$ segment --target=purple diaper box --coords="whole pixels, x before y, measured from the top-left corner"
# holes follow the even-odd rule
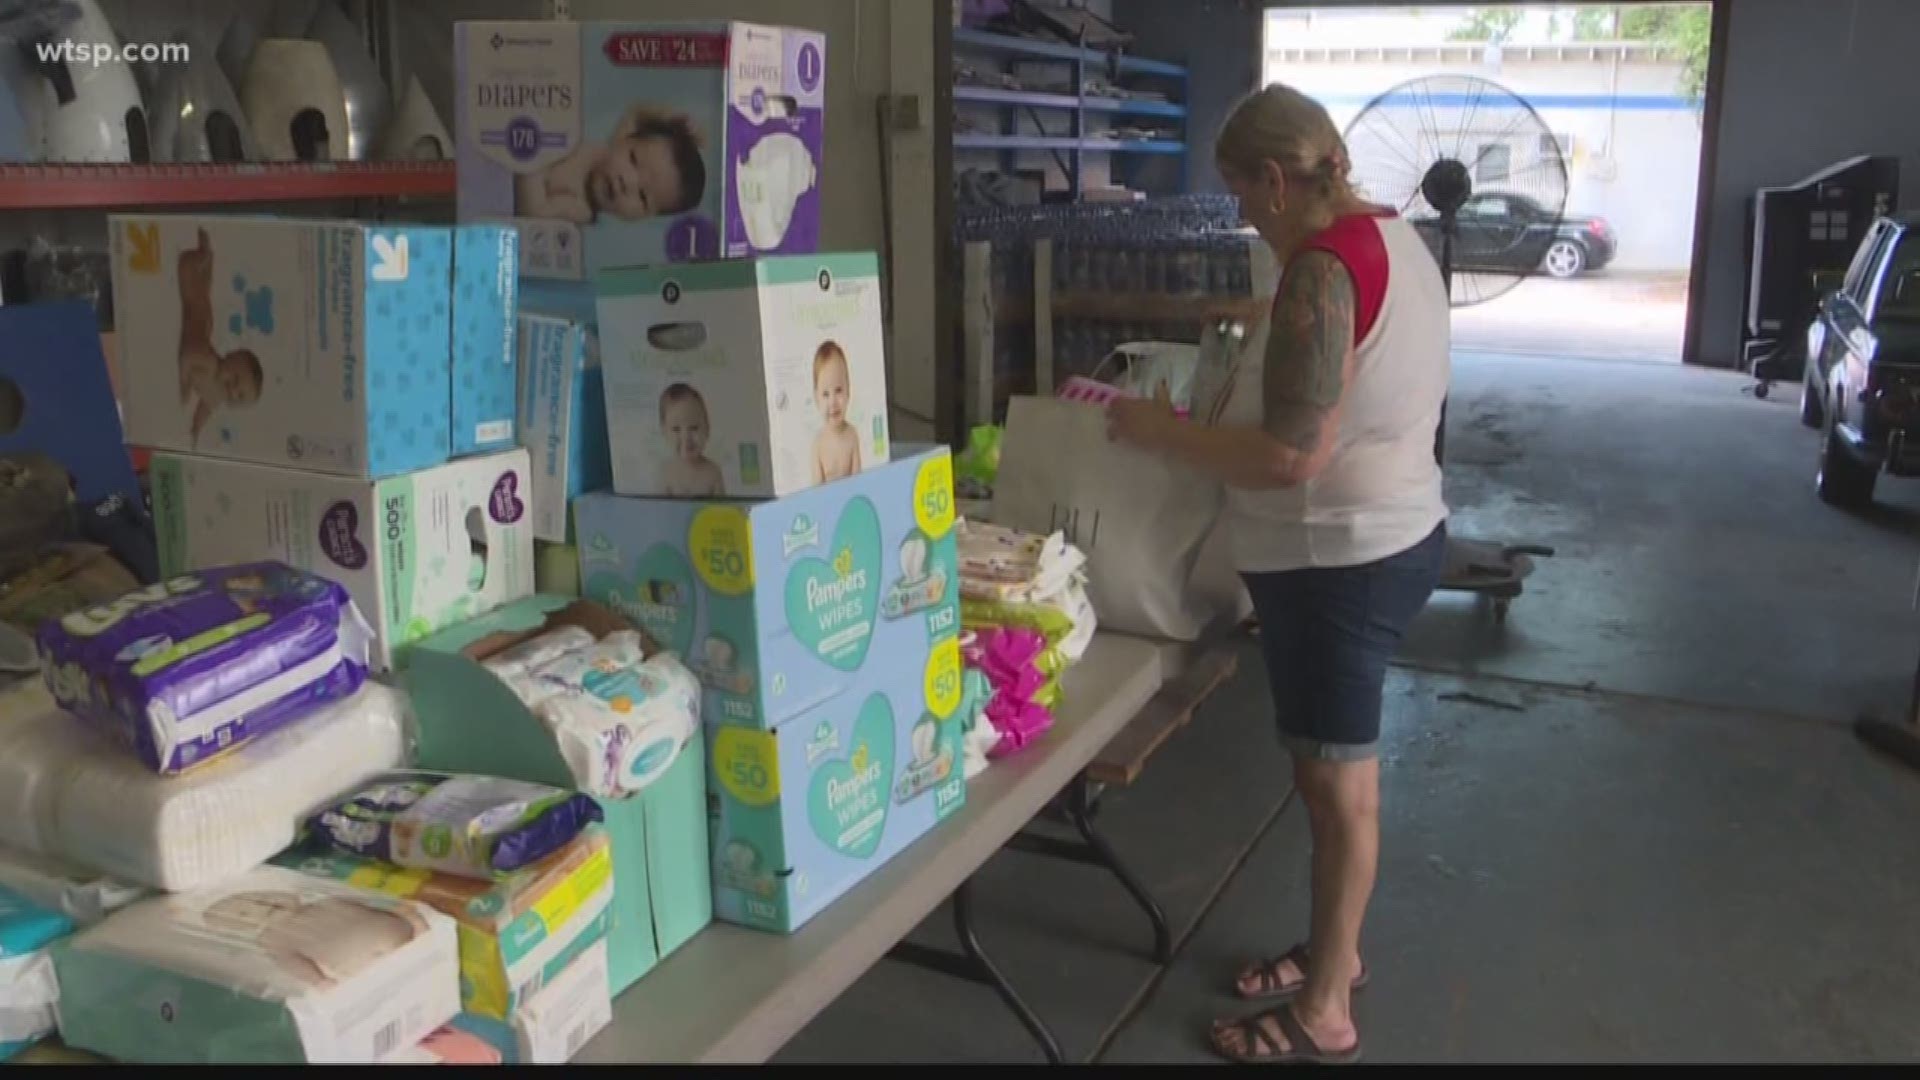
[[[461,221],[509,221],[520,227],[522,271],[526,276],[583,280],[608,267],[775,254],[810,254],[818,251],[825,84],[825,37],[816,32],[735,22],[541,22],[458,22],[455,37],[458,208]]]
[[[372,633],[340,584],[275,562],[259,562],[183,574],[42,625],[38,638],[45,680],[58,704],[131,749],[157,773],[177,773],[265,734],[324,705],[354,694],[365,679]]]

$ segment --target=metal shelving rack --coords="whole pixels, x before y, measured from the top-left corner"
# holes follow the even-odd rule
[[[1076,45],[1043,41],[967,28],[953,30],[953,49],[1017,60],[1057,61],[1072,64],[1074,95],[959,84],[952,89],[955,102],[1002,108],[1001,130],[998,134],[955,133],[952,144],[956,150],[999,150],[1004,171],[1013,172],[1015,153],[1025,150],[1051,151],[1065,175],[1076,200],[1082,193],[1082,163],[1086,153],[1177,155],[1184,159],[1188,151],[1185,130],[1188,71],[1182,65],[1106,52]],[[1088,130],[1088,115],[1097,114],[1180,119],[1184,137],[1170,140],[1130,140],[1096,136]],[[1179,102],[1086,95],[1087,75],[1104,70],[1112,80],[1127,75],[1160,77],[1177,83]],[[1040,108],[1071,114],[1073,130],[1067,135],[1017,134],[1014,129],[1018,109],[1038,119]],[[1180,191],[1188,189],[1188,165],[1182,160]]]

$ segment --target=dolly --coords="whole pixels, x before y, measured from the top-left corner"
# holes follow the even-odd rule
[[[1496,622],[1504,623],[1510,603],[1523,593],[1525,579],[1533,572],[1536,558],[1553,557],[1554,548],[1532,544],[1509,544],[1449,537],[1447,541],[1440,579],[1436,589],[1476,593],[1491,599]]]

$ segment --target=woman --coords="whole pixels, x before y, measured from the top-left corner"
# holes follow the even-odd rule
[[[1447,515],[1433,448],[1449,374],[1449,304],[1432,257],[1414,229],[1390,210],[1363,201],[1348,183],[1349,159],[1326,110],[1293,89],[1274,84],[1244,99],[1221,128],[1215,162],[1246,219],[1271,248],[1282,269],[1264,356],[1243,362],[1217,426],[1179,420],[1165,399],[1116,401],[1108,414],[1112,437],[1166,455],[1226,485],[1232,549],[1256,610],[1282,740],[1292,756],[1294,782],[1308,811],[1313,845],[1311,926],[1307,941],[1244,967],[1234,984],[1238,995],[1275,1004],[1254,1016],[1214,1024],[1213,1048],[1231,1059],[1249,1062],[1350,1062],[1361,1054],[1349,996],[1367,980],[1358,945],[1378,851],[1378,740],[1385,668],[1408,622],[1425,604],[1439,576]]]

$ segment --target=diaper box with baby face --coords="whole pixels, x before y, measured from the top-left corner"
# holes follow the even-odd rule
[[[574,775],[548,727],[485,662],[499,653],[562,627],[581,627],[600,640],[617,631],[636,629],[627,619],[597,604],[566,597],[533,595],[435,634],[413,647],[405,677],[418,725],[417,763],[421,768],[496,776],[572,789]],[[692,736],[669,765],[642,790],[626,798],[596,798],[610,843],[614,881],[611,922],[606,936],[612,993],[625,989],[711,922],[713,914],[705,808],[706,756],[702,739]]]
[[[272,866],[263,866],[192,892],[149,899],[120,910],[55,950],[61,1037],[68,1045],[127,1063],[374,1063],[412,1047],[459,1012],[457,943],[453,920],[423,904]]]
[[[610,844],[602,826],[593,823],[575,840],[534,865],[490,880],[397,866],[319,845],[302,845],[281,854],[275,864],[377,892],[415,899],[456,920],[459,948],[462,1011],[504,1021],[604,936],[609,921],[613,884]]]
[[[511,220],[521,228],[523,274],[580,280],[607,266],[814,251],[817,247],[825,97],[825,37],[817,32],[734,22],[520,22],[457,22],[454,37],[458,210],[461,221]]]
[[[715,917],[749,927],[791,932],[963,805],[966,793],[962,759],[963,721],[943,689],[922,680],[919,671],[883,667],[875,671],[856,692],[840,695],[769,732],[725,725],[708,727]]]
[[[533,592],[533,558],[526,451],[515,451],[464,458],[413,473],[376,480],[363,480],[187,455],[155,454],[150,470],[160,560],[165,574],[271,557],[343,584],[375,631],[374,667],[391,668],[410,642]]]
[[[683,657],[705,686],[703,721],[770,730],[831,701],[856,698],[884,672],[908,671],[923,682],[945,716],[957,703],[960,679],[958,589],[950,454],[943,447],[924,449],[854,478],[766,502],[637,499],[597,492],[575,501],[583,596],[629,617],[664,647]]]
[[[596,278],[614,489],[622,494],[681,498],[781,496],[879,467],[889,458],[887,386],[878,263],[871,252],[793,256],[606,271]]]
[[[454,454],[514,446],[516,233],[500,226],[436,227],[230,216],[114,215],[110,221],[113,282],[127,437],[135,445],[352,476],[388,476],[436,465]]]

